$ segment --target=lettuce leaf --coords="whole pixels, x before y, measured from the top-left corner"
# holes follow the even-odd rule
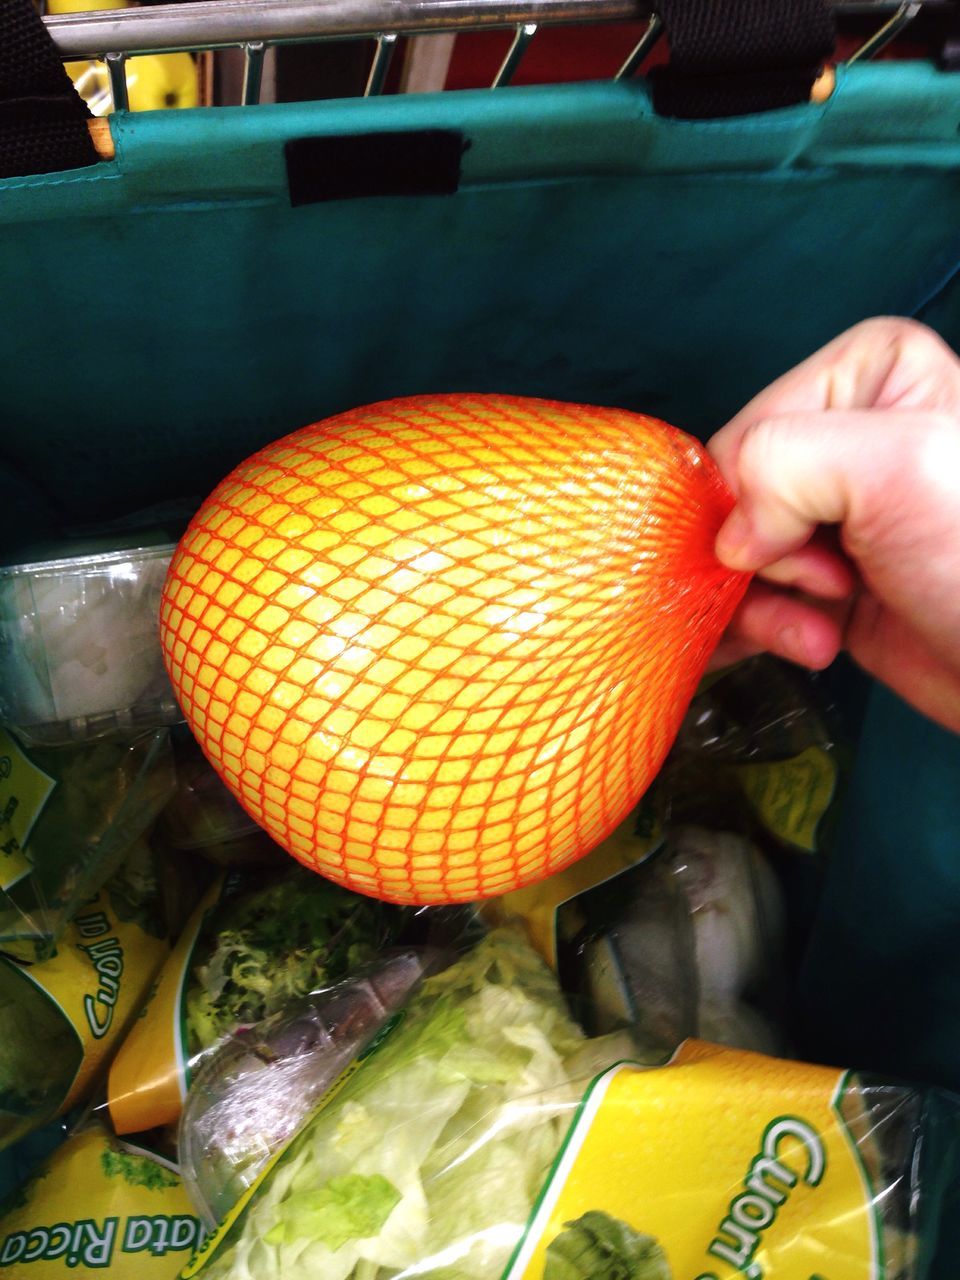
[[[334,1251],[352,1239],[368,1237],[379,1231],[400,1198],[400,1192],[380,1174],[368,1176],[352,1174],[334,1178],[319,1188],[295,1193],[285,1201],[283,1215],[267,1237],[268,1243],[289,1243],[304,1239],[317,1239]]]

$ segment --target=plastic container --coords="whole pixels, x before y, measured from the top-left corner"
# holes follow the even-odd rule
[[[37,559],[0,569],[0,718],[25,741],[53,745],[171,724],[181,719],[164,669],[157,631],[159,597],[173,548],[168,541],[153,546],[149,538],[139,545],[99,547],[84,554]]]

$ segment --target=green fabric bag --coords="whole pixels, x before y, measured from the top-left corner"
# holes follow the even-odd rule
[[[426,391],[482,390],[612,404],[653,413],[706,437],[767,382],[858,319],[882,312],[920,317],[960,347],[960,79],[921,62],[841,68],[836,92],[824,103],[727,120],[684,122],[656,117],[642,83],[612,83],[113,117],[116,160],[80,170],[0,181],[0,292],[2,537],[9,554],[39,537],[143,519],[139,511],[185,516],[226,470],[264,442],[334,411],[386,397]],[[960,918],[960,739],[940,732],[883,693],[874,695],[839,854],[808,954],[803,994],[820,1057],[960,1087],[960,947],[951,944]],[[424,130],[452,131],[465,147],[456,191],[291,204],[284,146],[290,139],[364,137]]]

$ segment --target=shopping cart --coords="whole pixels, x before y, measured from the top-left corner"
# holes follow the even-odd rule
[[[647,4],[633,0],[488,0],[464,5],[454,0],[393,0],[387,5],[371,0],[210,0],[47,17],[47,27],[64,59],[103,59],[108,69],[116,111],[128,106],[124,65],[130,56],[161,52],[239,49],[244,63],[240,103],[249,105],[260,101],[265,61],[270,50],[286,45],[354,39],[371,40],[373,47],[364,93],[368,96],[382,93],[392,58],[400,38],[445,37],[438,43],[419,45],[406,83],[421,88],[442,88],[453,36],[502,29],[512,33],[508,51],[492,79],[490,88],[509,85],[537,34],[550,28],[614,23],[643,25],[638,39],[626,51],[613,78],[628,79],[639,72],[663,37],[663,21]],[[833,7],[842,21],[855,17],[858,35],[849,35],[844,62],[871,60],[908,32],[922,14],[942,16],[944,56],[951,56],[950,26],[954,7],[939,0],[837,0]]]

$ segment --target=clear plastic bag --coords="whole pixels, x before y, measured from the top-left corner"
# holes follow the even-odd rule
[[[247,1188],[253,1184],[271,1157],[284,1147],[345,1069],[360,1061],[436,959],[431,952],[406,951],[386,958],[378,965],[333,988],[291,1004],[285,1012],[254,1027],[239,1029],[206,1060],[192,1085],[180,1124],[178,1144],[184,1175],[194,1201],[211,1227],[223,1219]]]
[[[168,731],[161,729],[130,739],[116,737],[72,746],[22,748],[12,735],[0,728],[0,951],[30,962],[50,956],[67,923],[119,868],[130,850],[147,834],[174,790],[174,774]]]
[[[371,962],[398,938],[405,913],[340,889],[283,856],[279,865],[270,869],[248,868],[218,878],[200,902],[161,975],[153,999],[117,1053],[108,1078],[109,1115],[119,1134],[130,1133],[176,1123],[188,1088],[204,1057],[225,1040],[286,1008],[292,1002],[346,977],[360,965]]]
[[[285,854],[243,809],[206,760],[197,743],[183,725],[171,731],[176,770],[176,788],[161,816],[161,830],[171,848],[191,853],[198,852],[211,861],[228,867],[240,864],[279,862]]]
[[[499,1276],[556,1151],[580,1091],[571,1084],[635,1048],[624,1034],[589,1042],[571,1018],[554,977],[518,932],[497,929],[443,971],[426,978],[388,1034],[316,1113],[276,1166],[239,1202],[251,1232],[242,1231],[234,1248],[214,1258],[211,1275],[235,1274],[222,1257],[233,1257],[239,1275],[311,1275],[337,1280],[355,1276],[399,1273],[449,1248],[471,1257],[469,1266],[460,1259],[464,1276]],[[261,1209],[269,1185],[291,1188],[292,1239],[270,1209]],[[316,1210],[318,1235],[305,1249],[298,1226],[312,1220]],[[230,1130],[229,1096],[221,1103],[221,1129]]]
[[[558,918],[560,975],[565,990],[576,995],[585,1027],[597,1034],[634,1023],[669,1053],[684,1040],[693,1037],[767,1053],[783,1051],[788,1043],[781,1020],[784,989],[784,909],[778,882],[758,849],[736,833],[711,831],[699,826],[679,826],[669,829],[662,849],[643,863],[578,898],[573,914],[561,910]]]
[[[844,719],[820,677],[764,654],[710,676],[690,706],[657,785],[667,799],[674,821],[698,821],[715,826],[723,820],[749,833],[775,853],[818,854],[827,853],[852,751]]]

